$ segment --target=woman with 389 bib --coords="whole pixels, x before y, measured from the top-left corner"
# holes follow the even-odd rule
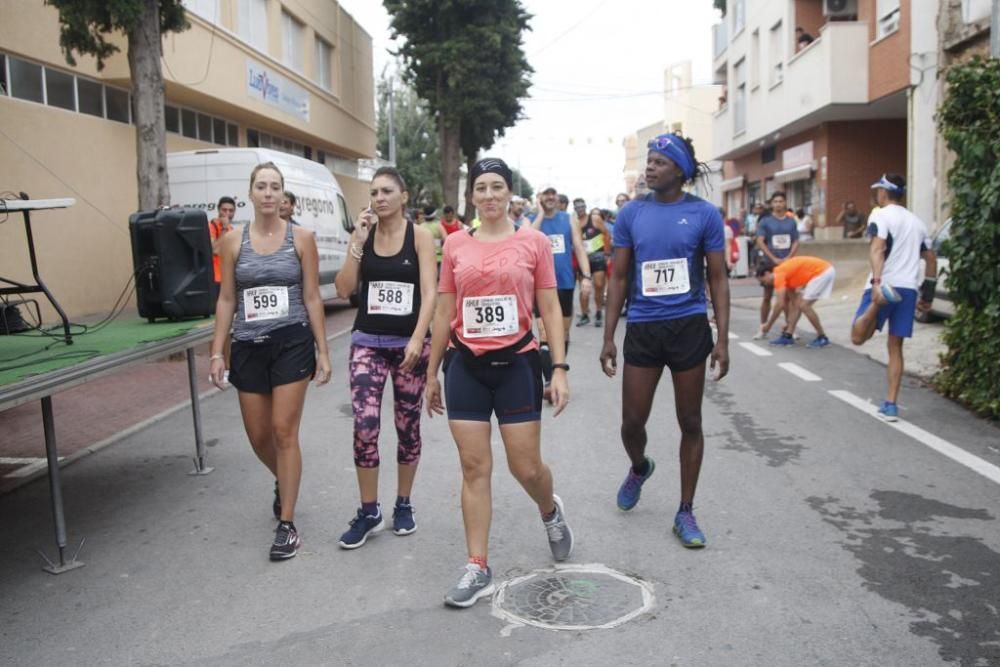
[[[536,302],[550,341],[554,372],[550,388],[558,415],[569,400],[562,320],[550,240],[528,224],[517,228],[506,215],[512,195],[512,172],[501,159],[486,158],[476,163],[470,173],[474,202],[482,225],[476,230],[451,234],[444,244],[439,290],[427,376],[427,399],[429,414],[445,411],[437,374],[443,358],[445,366],[445,394],[449,426],[457,446],[463,474],[462,506],[469,560],[457,584],[444,596],[447,606],[468,607],[494,590],[487,554],[492,511],[491,484],[492,465],[491,418],[496,415],[510,471],[537,506],[554,561],[568,559],[574,544],[561,499],[553,493],[553,475],[540,456],[540,426],[543,383],[538,343],[532,332],[532,303]]]

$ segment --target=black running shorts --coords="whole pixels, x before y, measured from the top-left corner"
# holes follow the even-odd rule
[[[575,287],[568,289],[557,289],[557,294],[561,309],[563,318],[572,318],[574,307],[574,301]],[[536,302],[534,308],[534,316],[538,319],[541,315]]]
[[[263,337],[250,341],[232,341],[229,375],[229,382],[240,391],[262,394],[270,394],[275,386],[296,382],[314,376],[316,367],[315,344],[312,329],[305,323],[280,328]]]
[[[452,348],[447,351],[444,362],[444,392],[449,420],[488,421],[495,412],[499,424],[520,423],[540,420],[542,407],[542,377],[540,357],[538,350],[514,354],[514,360],[508,366],[475,368],[469,366],[459,352]]]
[[[671,371],[678,372],[692,369],[705,361],[714,347],[712,332],[706,314],[698,314],[675,319],[647,322],[627,323],[623,350],[625,363],[638,367],[657,368],[668,367]]]

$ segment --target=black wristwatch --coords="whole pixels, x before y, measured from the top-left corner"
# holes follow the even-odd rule
[[[556,363],[552,365],[553,370],[554,369],[562,369],[568,372],[570,369],[570,367],[568,363]]]

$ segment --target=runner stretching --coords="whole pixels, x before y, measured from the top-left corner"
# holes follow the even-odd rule
[[[471,171],[472,197],[483,223],[478,230],[453,234],[445,244],[426,390],[428,415],[443,414],[442,390],[437,375],[444,357],[446,398],[449,426],[457,446],[463,474],[462,503],[468,560],[459,582],[444,596],[447,606],[468,607],[495,590],[488,562],[488,541],[492,514],[491,481],[492,468],[491,417],[495,412],[511,473],[537,505],[547,536],[552,556],[557,562],[569,558],[573,548],[573,535],[566,521],[562,501],[554,494],[552,473],[540,456],[542,381],[538,345],[532,333],[532,301],[552,335],[551,351],[554,361],[551,389],[558,416],[569,401],[561,313],[549,240],[529,225],[516,228],[507,216],[512,186],[512,172],[502,160],[487,158],[476,163]]]
[[[626,205],[618,215],[615,228],[613,274],[610,281],[601,365],[608,378],[617,374],[617,350],[613,337],[627,290],[631,295],[624,345],[621,438],[632,465],[616,496],[619,509],[630,510],[638,503],[643,483],[655,472],[654,460],[645,455],[647,440],[646,425],[664,366],[670,369],[680,435],[681,502],[672,527],[684,547],[703,548],[707,542],[693,515],[693,502],[705,446],[701,421],[706,359],[710,354],[716,381],[727,375],[729,365],[728,340],[730,298],[726,270],[723,222],[715,206],[682,190],[683,185],[699,177],[699,168],[691,141],[677,134],[663,134],[650,141],[644,178],[651,193]],[[707,317],[704,267],[706,260],[719,341],[714,343]]]

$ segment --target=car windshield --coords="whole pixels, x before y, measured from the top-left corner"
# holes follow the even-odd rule
[[[950,238],[950,228],[952,224],[952,220],[950,217],[941,228],[934,236],[932,244],[933,249],[937,255],[946,256],[942,251],[944,243]]]

